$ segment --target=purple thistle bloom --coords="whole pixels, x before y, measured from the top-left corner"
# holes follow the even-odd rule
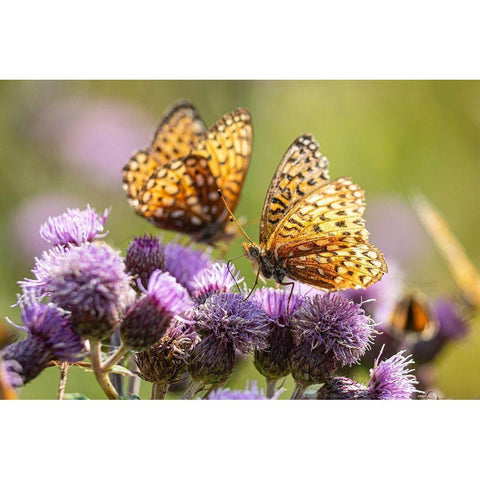
[[[252,381],[249,386],[248,382],[245,390],[218,389],[210,393],[207,400],[268,400],[263,391],[264,390],[259,389],[256,381]],[[282,393],[279,389],[271,399],[278,399],[279,395]]]
[[[202,338],[207,336],[212,335],[220,342],[232,343],[235,349],[245,354],[251,352],[255,348],[267,348],[266,338],[268,334],[268,318],[261,308],[255,303],[244,298],[242,294],[234,293],[221,293],[210,296],[205,302],[194,309],[194,318],[196,322],[196,330]]]
[[[216,293],[229,293],[235,285],[243,282],[243,277],[241,277],[239,272],[235,272],[235,268],[232,266],[228,267],[226,263],[214,263],[213,265],[200,271],[193,279],[191,283],[191,288],[193,296],[199,303],[203,303],[207,298],[209,296]]]
[[[19,283],[23,290],[23,298],[48,296],[50,300],[71,313],[70,320],[75,331],[82,336],[101,339],[111,333],[119,321],[121,315],[134,299],[135,295],[133,290],[130,286],[130,278],[125,272],[125,265],[118,253],[106,244],[86,243],[80,246],[73,246],[66,250],[60,247],[56,247],[49,251],[44,253],[40,259],[36,259],[35,267],[32,271],[36,279],[26,279]]]
[[[446,298],[441,297],[434,300],[432,307],[439,325],[439,330],[438,334],[443,338],[450,340],[457,340],[467,335],[469,330],[469,326],[465,317],[460,311],[458,305]]]
[[[269,288],[263,288],[255,292],[254,299],[268,316],[268,325],[269,333],[267,339],[268,347],[264,349],[258,349],[255,351],[254,362],[255,366],[259,372],[269,380],[275,380],[290,374],[289,358],[294,345],[292,336],[290,318],[298,309],[303,303],[303,298],[295,293],[290,296],[290,291],[288,290]]]
[[[374,368],[370,370],[370,380],[368,387],[370,394],[370,398],[374,399],[385,400],[410,399],[413,393],[418,392],[415,386],[418,383],[414,375],[410,373],[414,371],[407,367],[413,363],[411,355],[404,357],[404,350],[400,352],[386,360],[382,361],[378,361],[382,353],[382,351],[374,364]]]
[[[194,288],[192,284],[192,279],[202,270],[210,267],[212,263],[209,256],[205,253],[182,245],[171,242],[165,246],[165,267],[167,271],[176,278],[178,282],[184,286],[191,294]]]
[[[351,379],[346,377],[335,377],[330,379],[318,390],[317,399],[322,400],[363,400],[371,398],[369,389],[365,385],[358,383]]]
[[[226,381],[233,370],[236,349],[242,353],[247,353],[256,348],[267,348],[266,340],[268,333],[268,324],[266,315],[256,303],[244,299],[241,294],[229,293],[220,293],[208,297],[205,303],[198,305],[194,310],[194,319],[196,323],[196,329],[202,340],[195,346],[190,357],[188,370],[194,381],[201,385],[220,383]]]
[[[125,261],[127,272],[133,276],[139,279],[143,287],[147,286],[151,274],[156,270],[165,270],[165,261],[164,248],[159,239],[149,235],[145,235],[141,237],[136,237],[129,245],[127,249]]]
[[[4,358],[8,360],[14,360],[20,364],[24,383],[28,382],[37,376],[47,365],[52,360],[75,362],[84,357],[84,344],[82,340],[73,330],[67,314],[52,304],[27,303],[22,306],[22,318],[28,335],[26,339],[7,346],[3,351]]]
[[[104,226],[110,210],[105,210],[103,217],[97,213],[88,204],[86,210],[74,209],[68,208],[65,213],[55,217],[49,217],[46,222],[41,225],[40,230],[40,236],[48,243],[54,246],[80,245],[86,242],[92,242],[94,239],[106,237],[107,233],[103,233]]]
[[[297,383],[305,387],[311,384],[325,382],[340,367],[356,364],[372,342],[372,337],[375,332],[373,321],[368,317],[360,306],[338,294],[326,294],[306,299],[304,304],[297,311],[292,320],[292,331],[295,344],[290,359],[290,365],[293,376]]]
[[[150,348],[135,355],[135,361],[139,370],[138,374],[143,379],[151,383],[162,384],[170,384],[179,381],[186,370],[186,363],[191,352],[194,346],[198,340],[198,336],[192,326],[181,324],[171,325],[167,331],[162,337],[159,342]]]
[[[120,332],[123,342],[133,349],[143,349],[151,346],[158,342],[167,329],[174,316],[179,315],[187,311],[193,305],[186,289],[178,283],[169,273],[157,270],[152,273],[149,280],[147,291],[133,306],[129,308],[120,327]]]

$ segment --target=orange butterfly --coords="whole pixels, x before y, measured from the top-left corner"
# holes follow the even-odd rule
[[[347,178],[329,181],[328,160],[319,150],[319,145],[312,136],[304,134],[298,137],[284,155],[268,189],[261,218],[259,244],[251,242],[242,244],[246,253],[265,278],[273,278],[282,285],[285,277],[329,291],[367,287],[380,280],[387,269],[383,254],[367,241],[369,235],[362,215],[365,209],[364,192]]]
[[[150,147],[139,151],[132,157],[123,169],[123,185],[130,203],[138,214],[160,228],[172,230],[190,235],[194,241],[212,244],[220,240],[227,240],[232,235],[227,230],[229,214],[217,192],[221,190],[232,210],[236,208],[250,160],[253,137],[251,117],[247,109],[239,108],[225,115],[207,130],[196,109],[191,103],[183,101],[174,105],[164,114]]]
[[[424,340],[430,338],[437,332],[437,324],[435,317],[431,311],[425,298],[418,293],[411,293],[405,295],[395,306],[389,318],[388,325],[396,335],[403,337],[410,334],[420,335]]]

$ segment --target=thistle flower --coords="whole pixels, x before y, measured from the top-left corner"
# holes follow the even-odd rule
[[[338,294],[326,294],[306,299],[304,304],[296,312],[292,320],[292,331],[294,339],[294,346],[290,358],[290,365],[292,374],[297,384],[295,395],[299,398],[307,386],[317,383],[323,383],[329,379],[338,368],[355,364],[365,352],[371,343],[374,332],[374,324],[359,305]]]
[[[207,400],[267,400],[270,398],[267,398],[262,390],[258,388],[257,382],[253,381],[249,385],[247,382],[246,390],[240,390],[218,389],[210,393]],[[281,390],[278,390],[271,399],[277,399],[281,393]]]
[[[125,261],[127,272],[134,277],[138,278],[144,287],[147,285],[151,274],[156,270],[165,270],[165,259],[164,248],[159,239],[149,235],[145,235],[141,237],[136,237],[129,245],[127,249]]]
[[[68,208],[65,213],[55,217],[49,217],[46,222],[41,225],[40,230],[40,236],[48,243],[54,246],[80,245],[86,242],[90,242],[97,238],[102,238],[108,234],[103,232],[104,227],[109,211],[106,209],[102,217],[93,209],[88,204],[86,210],[81,210],[77,208],[73,209]]]
[[[192,279],[202,270],[211,266],[211,261],[208,255],[200,251],[171,242],[165,246],[165,267],[168,272],[176,278],[178,282],[184,286],[192,294],[194,287],[192,284]]]
[[[196,332],[191,326],[183,324],[178,324],[170,326],[159,342],[150,348],[135,355],[135,361],[139,371],[139,376],[144,380],[154,384],[163,384],[168,385],[181,380],[183,374],[186,370],[186,362],[190,353],[198,339]]]
[[[79,246],[73,246],[66,250],[60,247],[56,247],[49,251],[44,253],[41,258],[37,258],[33,271],[35,279],[26,279],[19,283],[23,290],[23,298],[31,296],[38,298],[48,296],[51,301],[71,313],[70,320],[75,332],[88,338],[102,339],[112,332],[119,321],[121,315],[133,300],[135,295],[133,290],[130,286],[130,278],[125,272],[125,266],[122,259],[117,252],[106,244],[86,243]]]
[[[469,326],[465,317],[460,310],[459,306],[447,298],[443,297],[439,297],[433,303],[432,308],[439,325],[439,335],[443,338],[450,340],[457,340],[467,335],[469,330]]]
[[[268,346],[264,349],[256,349],[254,359],[255,366],[260,373],[266,377],[269,388],[269,394],[274,392],[276,380],[290,374],[289,359],[293,346],[293,339],[291,328],[290,318],[296,312],[303,302],[303,298],[295,293],[290,296],[290,291],[286,290],[270,288],[263,288],[255,292],[254,299],[261,307],[268,317],[267,323],[269,332],[267,339]]]
[[[15,360],[21,367],[21,373],[24,383],[27,383],[38,375],[47,365],[49,361],[53,360],[74,362],[82,358],[84,353],[84,345],[82,340],[73,330],[67,314],[52,304],[27,303],[22,306],[22,319],[25,325],[24,329],[28,335],[26,339],[7,346],[1,353],[6,360]]]
[[[235,285],[243,282],[243,277],[241,277],[239,272],[235,272],[235,268],[224,263],[215,263],[209,267],[202,270],[197,274],[194,277],[190,284],[191,291],[193,296],[199,303],[203,303],[207,298],[209,296],[216,293],[225,293],[230,292]]]
[[[0,376],[3,384],[7,383],[6,384],[12,388],[19,388],[23,386],[23,379],[21,374],[22,368],[20,364],[15,360],[4,360],[0,354]]]
[[[120,327],[120,333],[123,343],[134,349],[145,349],[157,343],[165,332],[174,316],[179,315],[191,308],[191,301],[186,289],[178,283],[169,273],[157,270],[152,273],[149,279],[147,291],[133,306],[129,308]]]
[[[318,390],[317,399],[322,400],[359,400],[370,399],[370,391],[365,385],[358,383],[351,379],[346,377],[335,377],[330,379]]]
[[[381,351],[370,372],[370,381],[368,385],[369,392],[372,399],[388,400],[409,399],[413,393],[418,392],[415,386],[418,383],[414,375],[412,375],[413,370],[407,367],[413,363],[412,355],[404,356],[405,351],[401,351],[388,359],[383,361],[378,362],[382,352]]]
[[[204,303],[197,306],[194,310],[194,317],[196,329],[202,340],[194,348],[190,357],[188,370],[192,378],[196,383],[198,388],[193,394],[205,385],[222,383],[226,381],[233,370],[236,349],[242,353],[247,353],[256,348],[266,348],[267,344],[268,327],[265,314],[256,303],[245,299],[241,294],[229,293],[220,293],[209,296]]]

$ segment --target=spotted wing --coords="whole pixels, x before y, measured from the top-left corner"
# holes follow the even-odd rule
[[[208,162],[209,168],[230,208],[234,210],[238,202],[248,167],[252,148],[253,136],[251,116],[247,109],[239,108],[225,115],[211,127],[205,137],[194,150],[192,154],[204,157]]]
[[[180,157],[186,157],[205,134],[207,130],[197,111],[193,105],[185,100],[172,105],[164,114],[156,131],[150,148],[138,151],[132,156],[123,169],[123,186],[129,201],[134,207],[138,203],[137,198],[145,182],[152,174],[156,168]]]
[[[328,160],[319,150],[320,146],[312,135],[305,134],[298,137],[292,144],[284,155],[275,173],[268,189],[262,213],[260,227],[260,242],[265,243],[285,215],[286,211],[300,201],[307,194],[329,180],[328,167]]]
[[[328,290],[341,290],[353,288],[366,288],[379,280],[388,269],[383,256],[379,249],[367,242],[369,234],[365,227],[365,222],[362,216],[365,209],[364,192],[347,178],[341,178],[321,186],[307,195],[287,212],[286,216],[278,225],[268,242],[267,250],[284,263],[288,276],[296,280]]]
[[[158,227],[190,234],[194,234],[203,230],[219,221],[228,221],[228,216],[223,211],[224,207],[217,193],[218,187],[209,167],[208,161],[203,157],[194,155],[169,162],[162,167],[158,167],[146,182],[138,197],[136,212]],[[218,219],[223,215],[222,220]]]

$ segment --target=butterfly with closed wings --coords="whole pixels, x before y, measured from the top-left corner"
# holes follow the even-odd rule
[[[233,210],[237,205],[249,163],[253,138],[251,117],[247,109],[239,108],[223,116],[208,130],[191,102],[183,101],[172,105],[163,116],[150,147],[139,151],[128,161],[123,170],[123,184],[129,201],[137,213],[159,228],[171,230],[190,235],[193,240],[213,245],[217,242],[229,239],[233,235],[228,231],[229,214],[217,193],[219,188]]]
[[[246,254],[265,278],[274,278],[277,283],[284,284],[285,277],[328,291],[361,288],[365,288],[377,282],[388,269],[381,251],[367,241],[369,235],[362,216],[365,209],[364,193],[360,187],[347,178],[329,181],[328,160],[319,150],[319,145],[312,135],[303,134],[294,141],[283,157],[270,184],[266,197],[261,218],[259,243],[242,243]]]

